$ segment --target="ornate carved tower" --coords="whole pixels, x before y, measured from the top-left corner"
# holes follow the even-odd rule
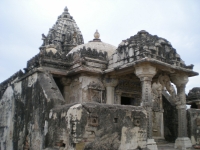
[[[59,53],[63,53],[67,54],[70,50],[78,45],[83,44],[84,42],[82,34],[75,21],[71,15],[69,14],[68,9],[69,8],[65,7],[64,12],[59,16],[58,17],[56,24],[54,24],[52,28],[50,28],[49,32],[46,37],[43,33],[42,36],[43,43],[42,46],[40,48],[41,51],[45,51],[43,50],[55,52],[58,51]]]

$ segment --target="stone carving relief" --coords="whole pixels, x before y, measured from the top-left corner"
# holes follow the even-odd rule
[[[134,116],[133,123],[134,121],[134,125],[139,127],[141,123],[141,119],[140,121],[141,117],[139,116]]]
[[[156,111],[152,112],[152,135],[155,137],[162,137],[162,111],[161,113],[159,112],[154,112]]]
[[[90,47],[86,48],[84,47],[80,49],[80,52],[82,57],[86,57],[95,58],[103,60],[107,60],[107,54],[108,56],[107,52],[105,52],[99,51],[99,52],[95,49],[91,49]]]
[[[132,36],[128,39],[122,41],[119,45],[117,49],[117,53],[113,56],[114,63],[121,62],[115,65],[115,66],[119,64],[133,62],[131,61],[136,61],[146,57],[151,58],[176,66],[178,66],[189,69],[193,69],[193,65],[186,66],[184,62],[180,57],[180,56],[172,46],[170,42],[163,38],[159,37],[156,35],[152,35],[147,32],[145,30],[139,31],[136,35]],[[117,60],[116,62],[116,58],[117,56]]]
[[[28,61],[27,62],[27,66],[24,70],[27,72],[37,67],[41,66],[45,66],[57,68],[65,69],[70,66],[70,62],[72,62],[73,58],[72,56],[68,57],[66,57],[66,54],[62,54],[57,51],[58,52],[54,53],[51,51],[47,52],[49,51],[43,51],[36,55]]]
[[[176,102],[177,96],[176,97],[176,92],[174,87],[171,83],[170,79],[168,75],[164,74],[162,76],[162,74],[158,77],[157,81],[152,84],[152,95],[153,103],[153,107],[155,111],[158,111],[162,109],[162,92],[163,90],[167,90],[171,97],[174,101],[175,102]]]
[[[153,112],[153,132],[157,132],[158,130],[158,124],[155,112]]]
[[[104,97],[105,93],[105,88],[101,82],[97,82],[93,81],[88,85],[89,95],[89,97],[91,101],[101,103],[105,103],[105,95]]]
[[[90,114],[88,118],[88,126],[98,127],[96,126],[98,126],[98,115],[96,114]]]
[[[77,26],[75,21],[74,21],[73,17],[69,15],[68,9],[65,8],[63,13],[59,16],[57,21],[55,25],[51,28],[50,29],[48,34],[46,37],[43,33],[42,36],[43,43],[42,46],[39,48],[42,50],[49,46],[50,45],[54,45],[59,52],[61,52],[68,53],[71,49],[77,45],[83,44],[84,43],[82,34],[80,30]]]
[[[83,58],[86,57],[93,58],[103,60],[107,60],[107,52],[101,52],[103,51],[98,52],[95,49],[87,48],[87,49],[84,47],[78,51],[74,53],[71,53],[67,55],[66,56],[66,52],[62,53],[58,51],[54,51],[51,49],[48,50],[48,51],[44,49],[40,51],[40,53],[36,55],[27,62],[27,66],[24,70],[27,72],[37,67],[42,66],[46,66],[55,68],[66,69],[73,65],[73,61],[79,61],[83,60],[79,58]],[[102,67],[104,68],[107,66],[103,65]],[[98,63],[94,64],[97,65],[97,64]]]
[[[136,93],[140,93],[141,91],[141,86],[140,82],[138,82],[122,79],[124,80],[119,80],[119,82],[117,86],[116,87],[116,91],[119,92],[123,92],[124,91],[129,92],[133,93],[132,92]]]
[[[156,81],[158,82],[154,82],[152,85],[152,91],[153,105],[154,110],[158,110],[158,112],[161,108],[160,109],[160,104],[162,101],[162,88],[163,88],[161,84],[159,83],[161,82]]]
[[[176,96],[176,92],[174,87],[171,83],[170,79],[168,75],[164,74],[165,75],[160,75],[159,78],[160,79],[158,79],[162,86],[162,90],[164,90],[164,86],[166,89],[169,93],[175,100]]]
[[[73,60],[76,61],[80,60],[80,57],[78,53],[74,53],[73,56]]]

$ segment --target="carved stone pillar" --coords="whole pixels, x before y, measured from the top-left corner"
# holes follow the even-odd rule
[[[145,64],[135,67],[135,74],[139,77],[142,84],[142,100],[141,105],[146,109],[147,113],[147,148],[151,150],[157,150],[157,146],[156,143],[152,137],[152,106],[151,83],[153,77],[156,73],[156,68],[148,64]]]
[[[192,147],[192,145],[191,141],[188,137],[187,132],[187,126],[186,109],[186,100],[185,91],[185,87],[188,81],[188,76],[184,74],[178,74],[171,76],[172,82],[176,85],[177,91],[177,101],[176,103],[178,111],[178,137],[175,142],[175,148],[184,149],[191,147]]]
[[[67,78],[63,78],[62,77],[61,82],[64,87],[63,90],[63,96],[67,104],[71,101],[69,100],[70,94],[70,89],[71,79]]]
[[[114,97],[115,99],[114,95],[114,90],[116,85],[117,87],[118,81],[119,80],[112,78],[105,78],[103,82],[105,87],[106,87],[106,104],[114,104]]]

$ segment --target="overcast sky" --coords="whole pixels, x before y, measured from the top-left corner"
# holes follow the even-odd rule
[[[38,48],[42,45],[41,34],[44,32],[45,36],[56,21],[58,16],[63,12],[65,6],[69,8],[69,13],[73,16],[78,26],[82,32],[85,43],[93,39],[93,35],[96,29],[98,29],[102,41],[116,46],[123,40],[135,35],[139,30],[145,30],[153,35],[157,35],[166,39],[171,42],[173,47],[175,48],[187,65],[194,64],[194,71],[200,72],[200,50],[199,46],[200,42],[200,0],[1,0],[0,5],[0,83],[19,70],[25,68],[27,61],[39,52]],[[200,88],[200,77],[192,77],[187,85],[186,91],[188,92],[192,87],[199,86]]]

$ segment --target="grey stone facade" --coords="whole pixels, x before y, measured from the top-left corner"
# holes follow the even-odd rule
[[[116,47],[101,41],[98,31],[95,32],[94,37],[89,43],[83,44],[83,37],[73,18],[69,15],[67,7],[57,21],[46,37],[43,33],[43,43],[38,54],[28,61],[24,72],[20,71],[16,73],[8,79],[0,84],[0,112],[2,112],[0,118],[0,150],[57,150],[125,150],[144,149],[157,150],[157,143],[167,142],[175,142],[174,147],[180,149],[184,149],[189,148],[193,145],[198,144],[199,132],[198,116],[198,109],[194,110],[190,108],[186,119],[186,103],[190,104],[195,103],[192,107],[199,108],[199,99],[194,99],[195,95],[199,96],[198,89],[192,91],[188,94],[186,102],[185,88],[189,77],[198,75],[198,73],[193,71],[193,65],[187,66],[172,46],[170,42],[165,39],[149,33],[143,30],[126,40],[124,40]]]

